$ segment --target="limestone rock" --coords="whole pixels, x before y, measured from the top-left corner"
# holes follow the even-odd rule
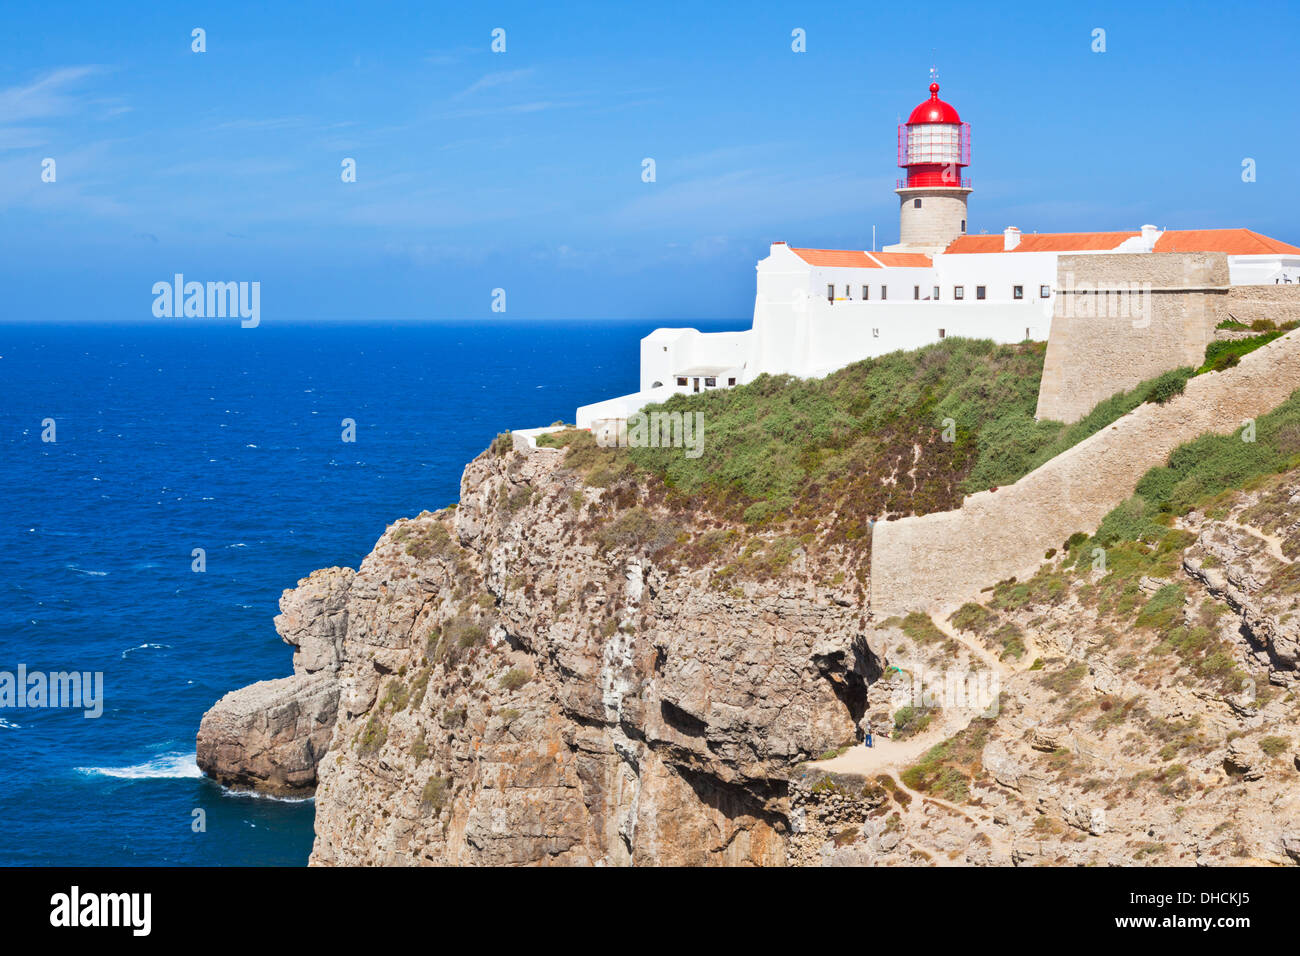
[[[312,792],[317,782],[316,768],[331,740],[340,697],[338,673],[347,621],[347,601],[355,572],[344,567],[319,570],[283,592],[275,625],[283,640],[295,648],[293,676],[261,682],[223,696],[202,718],[196,742],[197,763],[204,772],[225,785],[282,795]]]
[[[282,795],[310,792],[316,783],[316,765],[329,746],[338,705],[338,688],[333,674],[301,674],[257,683],[225,695],[203,717],[197,737],[197,761],[203,771],[224,785]]]

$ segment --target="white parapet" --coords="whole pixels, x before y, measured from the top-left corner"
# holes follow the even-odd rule
[[[675,394],[688,392],[689,388],[670,385],[658,387],[579,407],[576,413],[576,424],[578,428],[592,428],[595,422],[610,420],[625,420],[649,404],[662,402]]]

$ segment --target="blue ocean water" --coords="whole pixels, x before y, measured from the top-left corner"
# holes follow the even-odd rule
[[[389,522],[457,500],[462,467],[503,430],[572,420],[575,406],[635,390],[639,337],[664,322],[296,325],[244,329],[210,320],[158,325],[0,325],[0,670],[103,672],[105,709],[98,720],[62,709],[0,709],[0,864],[145,865],[305,864],[312,842],[312,805],[230,794],[198,774],[193,741],[202,712],[229,689],[291,673],[291,653],[271,625],[281,591],[320,566],[357,566]],[[688,323],[709,331],[749,327],[745,321]],[[206,573],[190,570],[194,548],[206,549]],[[345,418],[356,420],[356,443],[341,441]],[[43,420],[54,419],[55,442],[42,442]],[[194,832],[195,810],[204,810],[206,830]]]

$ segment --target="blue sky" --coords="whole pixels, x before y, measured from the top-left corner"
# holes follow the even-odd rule
[[[506,288],[509,318],[744,318],[752,312],[754,265],[771,240],[848,249],[897,241],[896,123],[925,97],[930,64],[937,63],[944,95],[973,127],[971,231],[1048,231],[1245,226],[1299,244],[1300,75],[1292,54],[1300,16],[1284,4],[1008,4],[993,12],[969,4],[335,3],[310,5],[113,3],[9,5],[0,44],[0,321],[150,321],[151,285],[182,271],[188,279],[261,281],[263,320],[491,318],[491,289]],[[340,182],[342,158],[357,160],[357,183]],[[190,52],[192,28],[206,29],[207,52]],[[56,159],[57,182],[40,181],[43,158]],[[491,30],[506,29],[506,53],[491,52]],[[1257,182],[1240,181],[1244,157],[1257,161]],[[644,157],[656,159],[656,183],[641,182]],[[792,29],[806,30],[807,52],[791,51]],[[1091,52],[1095,27],[1106,29],[1106,53]]]

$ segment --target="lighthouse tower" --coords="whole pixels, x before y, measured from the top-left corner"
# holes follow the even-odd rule
[[[970,125],[962,122],[956,109],[939,98],[939,83],[931,82],[930,98],[916,107],[905,124],[898,126],[898,165],[906,171],[906,178],[899,180],[895,191],[900,198],[900,242],[896,249],[907,251],[939,251],[967,231],[967,198],[972,190],[962,171],[970,164]]]

